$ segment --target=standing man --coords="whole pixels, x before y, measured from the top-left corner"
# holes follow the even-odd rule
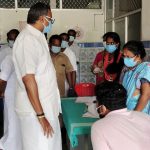
[[[6,48],[7,53],[5,53],[6,56],[4,57],[2,62],[0,65],[0,96],[4,95],[4,132],[3,136],[0,140],[1,143],[0,148],[0,149],[7,150],[22,150],[22,145],[20,131],[20,127],[18,119],[18,117],[16,114],[14,106],[15,104],[15,86],[16,80],[15,69],[13,64],[12,55],[12,50],[13,44],[15,41],[15,40],[19,33],[19,31],[15,29],[11,29],[7,34],[7,37],[9,44],[10,47]]]
[[[76,74],[77,78],[78,79],[76,79],[79,84],[80,80],[80,62],[79,64],[80,60],[80,54],[81,48],[80,48],[75,40],[76,38],[76,31],[73,29],[69,29],[68,31],[69,39],[69,43],[68,44],[70,49],[75,53],[77,66],[77,76]]]
[[[60,101],[60,97],[57,84],[55,70],[51,58],[50,58],[48,45],[46,40],[44,34],[50,32],[53,23],[52,14],[49,6],[43,3],[39,2],[30,7],[27,18],[27,25],[25,29],[21,32],[16,41],[13,48],[13,57],[17,78],[16,101],[16,110],[18,114],[20,120],[22,133],[23,145],[23,150],[55,150],[53,149],[62,150],[61,141],[60,127],[58,119],[59,112],[61,111]]]
[[[69,42],[69,35],[66,33],[61,33],[60,36],[62,40],[61,47],[61,51],[67,56],[68,56],[69,59],[73,67],[73,70],[71,74],[71,77],[73,88],[69,88],[68,83],[67,85],[67,81],[65,87],[66,88],[66,92],[68,97],[75,97],[76,95],[74,87],[75,87],[76,81],[76,74],[77,70],[76,57],[72,50],[70,49],[68,44]]]
[[[65,54],[61,52],[61,41],[62,41],[60,36],[58,35],[52,35],[49,40],[49,45],[50,53],[52,60],[53,63],[56,71],[57,81],[58,87],[60,94],[61,97],[65,97],[65,83],[66,79],[69,86],[69,88],[73,88],[73,86],[71,80],[71,73],[73,70],[73,68],[69,59]]]

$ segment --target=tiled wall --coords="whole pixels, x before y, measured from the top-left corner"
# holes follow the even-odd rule
[[[91,71],[91,66],[95,58],[96,54],[102,50],[103,50],[103,46],[102,43],[80,43],[79,45],[81,48],[79,60],[80,61],[79,66],[79,75],[77,80],[79,81],[77,82],[91,82],[95,83],[95,76]]]
[[[150,41],[142,41],[146,50],[146,54],[147,54],[145,59],[146,61],[150,61]]]

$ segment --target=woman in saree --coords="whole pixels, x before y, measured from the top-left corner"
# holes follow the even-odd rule
[[[114,32],[107,32],[107,33],[103,35],[104,51],[101,51],[97,54],[95,59],[92,65],[92,71],[96,76],[96,84],[98,84],[102,82],[107,80],[108,81],[114,81],[118,80],[123,64],[122,53],[120,51],[120,38],[118,34]]]
[[[127,99],[127,107],[130,111],[131,110],[141,111],[145,113],[150,114],[150,63],[148,62],[144,62],[143,60],[146,55],[146,54],[143,43],[142,42],[136,41],[129,41],[124,45],[123,50],[124,59],[124,63],[126,67],[122,70],[122,72],[120,80],[125,88],[126,88],[128,96]]]

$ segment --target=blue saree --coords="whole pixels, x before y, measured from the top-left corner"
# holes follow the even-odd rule
[[[132,70],[129,70],[124,73],[123,81],[122,83],[125,88],[127,91],[127,100],[126,105],[127,103],[127,109],[132,110],[135,108],[138,102],[139,98],[141,94],[134,96],[133,95],[133,94],[136,89],[140,89],[141,85],[141,79],[146,79],[149,83],[150,81],[150,63],[148,62],[144,62],[140,64],[137,67]],[[144,113],[150,114],[150,99],[147,104],[143,110]]]

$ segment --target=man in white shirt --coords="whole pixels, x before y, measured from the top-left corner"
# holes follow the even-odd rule
[[[68,91],[68,95],[67,96],[71,97],[76,96],[75,90],[74,89],[76,82],[76,74],[77,70],[76,57],[74,53],[69,47],[68,45],[69,41],[69,35],[67,33],[63,33],[61,34],[60,35],[60,36],[62,40],[61,46],[61,50],[69,59],[73,67],[73,70],[71,74],[71,77],[73,88],[72,88],[68,90],[68,89],[69,87],[67,83],[67,81],[65,87],[66,88],[66,92]]]
[[[75,40],[76,38],[76,31],[74,29],[70,29],[68,30],[69,40],[69,48],[75,53],[76,59],[77,63],[76,61],[77,65],[77,75],[76,73],[77,78],[78,79],[76,79],[79,84],[80,80],[80,50],[81,50],[79,46],[78,45]]]
[[[15,29],[11,29],[7,34],[8,42],[11,43],[12,43],[9,48],[9,50],[7,47],[8,52],[7,56],[4,57],[0,66],[0,95],[3,95],[4,93],[4,134],[0,141],[1,142],[0,149],[6,150],[10,150],[14,149],[17,150],[21,150],[22,148],[21,139],[19,122],[14,108],[15,98],[15,88],[16,78],[15,71],[12,59],[12,50],[13,44],[14,42],[19,33],[19,31]],[[13,42],[9,42],[9,41],[13,41]],[[6,53],[4,54],[6,55]]]
[[[93,148],[93,150],[149,150],[150,148],[150,117],[147,115],[141,112],[134,111],[130,111],[126,109],[126,103],[127,93],[124,87],[118,83],[110,82],[105,82],[101,84],[96,86],[96,94],[98,105],[97,109],[99,113],[103,118],[93,124],[91,132],[91,136]]]
[[[69,29],[68,32],[69,37],[69,41],[68,45],[69,43],[69,48],[74,52],[76,57],[77,63],[79,63],[80,49],[80,48],[75,41],[76,37],[76,31],[73,29]]]
[[[7,39],[8,45],[6,44],[7,45],[2,45],[0,48],[0,65],[1,63],[5,57],[11,53],[12,53],[12,48],[15,40],[19,33],[20,32],[16,29],[14,29],[10,30],[7,34]]]
[[[52,18],[52,14],[49,6],[43,3],[39,2],[30,7],[27,18],[27,25],[23,31],[19,35],[14,45],[13,50],[13,59],[16,73],[17,77],[16,100],[16,110],[20,120],[21,126],[22,135],[23,143],[23,150],[55,150],[53,149],[62,150],[61,142],[60,125],[59,126],[58,116],[61,110],[60,97],[57,84],[56,74],[51,58],[49,54],[49,50],[47,42],[45,38],[44,33],[49,33],[51,29],[54,22]]]

